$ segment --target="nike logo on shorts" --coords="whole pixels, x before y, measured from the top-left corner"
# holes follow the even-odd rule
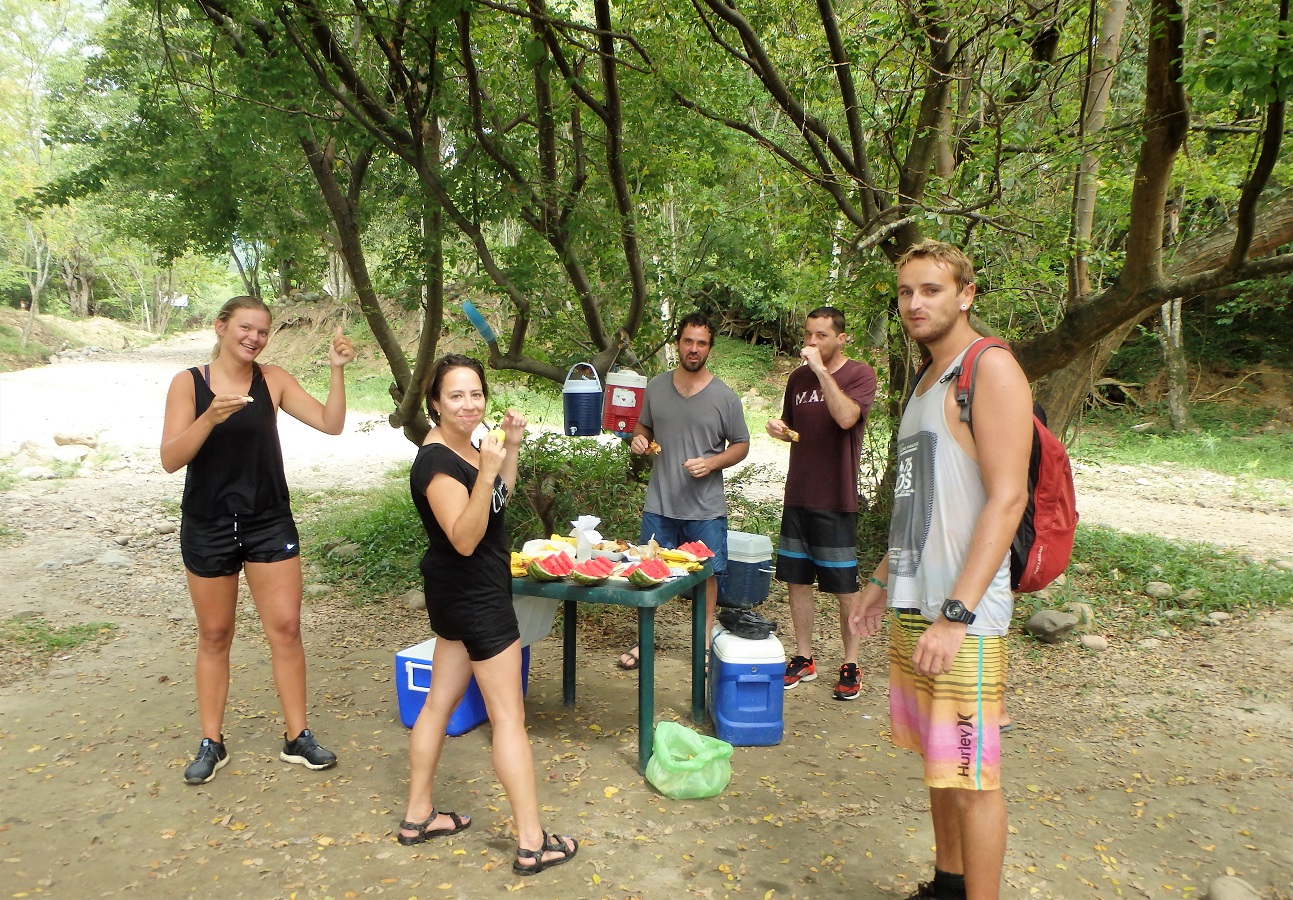
[[[294,549],[297,545],[294,543],[288,543],[285,547],[285,549],[289,551]]]

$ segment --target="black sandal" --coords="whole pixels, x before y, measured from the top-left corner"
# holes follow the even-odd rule
[[[578,848],[578,841],[571,837],[565,836],[571,843],[568,849],[562,837],[550,836],[545,830],[543,843],[539,850],[531,850],[518,846],[517,855],[518,859],[512,863],[513,871],[519,875],[526,876],[537,874],[548,868],[567,862],[576,855]],[[562,857],[545,861],[543,857],[545,853],[563,853]],[[519,859],[534,859],[533,865],[523,865]]]
[[[410,846],[424,842],[432,838],[452,835],[464,830],[470,826],[472,819],[465,818],[454,812],[442,813],[451,819],[454,825],[452,829],[429,829],[430,824],[440,813],[433,809],[427,819],[419,823],[402,821],[399,827],[400,831],[409,830],[416,831],[417,835],[409,836],[401,833],[397,835],[397,840],[401,845]]]

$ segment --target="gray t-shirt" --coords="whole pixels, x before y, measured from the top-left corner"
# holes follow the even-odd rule
[[[652,378],[646,388],[639,422],[651,431],[661,450],[654,462],[644,508],[646,512],[682,520],[708,520],[727,516],[722,470],[699,479],[693,477],[682,468],[684,461],[697,457],[710,457],[722,452],[731,444],[748,443],[750,438],[739,399],[731,389],[715,376],[698,394],[685,398],[674,387],[672,371]]]

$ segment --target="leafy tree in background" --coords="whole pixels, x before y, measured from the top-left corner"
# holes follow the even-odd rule
[[[954,0],[914,5],[816,2],[815,14],[794,5],[696,0],[690,25],[678,20],[665,42],[635,26],[625,57],[656,72],[680,104],[745,135],[831,200],[853,233],[847,248],[854,253],[878,250],[891,260],[926,234],[969,245],[981,259],[988,317],[1014,325],[1019,358],[1032,378],[1053,374],[1039,394],[1061,428],[1072,420],[1108,357],[1138,320],[1166,301],[1249,279],[1293,270],[1293,256],[1273,253],[1293,238],[1293,195],[1284,189],[1260,203],[1273,181],[1283,134],[1283,108],[1292,74],[1287,2],[1243,4],[1244,16],[1235,17],[1233,4],[1211,4],[1195,11],[1197,27],[1228,35],[1222,48],[1186,40],[1186,11],[1176,0],[1150,0],[1132,7],[1135,23],[1119,52],[1092,53],[1107,19],[1099,6],[1061,2],[1004,4]],[[1179,195],[1197,229],[1182,233],[1173,258],[1164,254],[1163,233],[1179,155],[1188,135],[1189,115],[1183,79],[1187,59],[1193,61],[1200,93],[1220,90],[1251,97],[1246,114],[1253,136],[1232,133],[1256,158],[1236,165],[1231,143],[1233,191]],[[724,98],[672,77],[678,59],[704,43],[722,48],[731,66],[754,77],[750,92]],[[1095,213],[1096,230],[1064,227],[1075,218],[1061,198],[1090,192],[1095,160],[1116,194]],[[1115,129],[1088,120],[1095,78],[1112,92]],[[999,303],[1005,274],[1030,293],[1037,313],[1018,322],[1018,303]],[[906,358],[897,354],[890,374],[895,385],[905,384]],[[1224,211],[1210,221],[1197,214],[1208,206]],[[1066,290],[1059,276],[1077,271]],[[1091,280],[1092,260],[1104,271]]]
[[[122,39],[106,42],[106,93],[130,86],[132,111],[109,145],[134,153],[101,153],[100,188],[115,183],[154,192],[148,242],[162,248],[260,247],[282,273],[322,270],[325,256],[344,259],[355,294],[393,372],[394,423],[420,437],[416,389],[442,329],[446,278],[478,299],[501,329],[490,364],[559,381],[571,359],[593,359],[598,367],[647,358],[666,338],[669,314],[703,297],[750,306],[762,317],[832,299],[862,322],[891,310],[890,261],[925,234],[969,245],[982,268],[980,312],[987,325],[1012,337],[1031,377],[1049,376],[1038,393],[1060,425],[1073,418],[1108,356],[1134,324],[1166,303],[1293,270],[1293,258],[1276,252],[1293,238],[1293,200],[1280,159],[1290,64],[1287,2],[1196,3],[1188,18],[1177,0],[1113,0],[1105,4],[971,0],[785,3],[711,0],[575,4],[452,2],[392,7],[324,0],[289,3],[174,0],[121,16]],[[394,338],[380,300],[400,294],[422,310],[422,336],[412,361]],[[899,397],[909,363],[896,330],[890,330],[892,396]]]

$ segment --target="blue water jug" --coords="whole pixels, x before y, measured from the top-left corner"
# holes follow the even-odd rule
[[[568,436],[594,436],[600,432],[602,412],[603,390],[599,377],[594,367],[588,363],[577,363],[569,370],[563,388],[564,433]],[[574,371],[582,366],[591,374],[591,378],[574,378]]]

